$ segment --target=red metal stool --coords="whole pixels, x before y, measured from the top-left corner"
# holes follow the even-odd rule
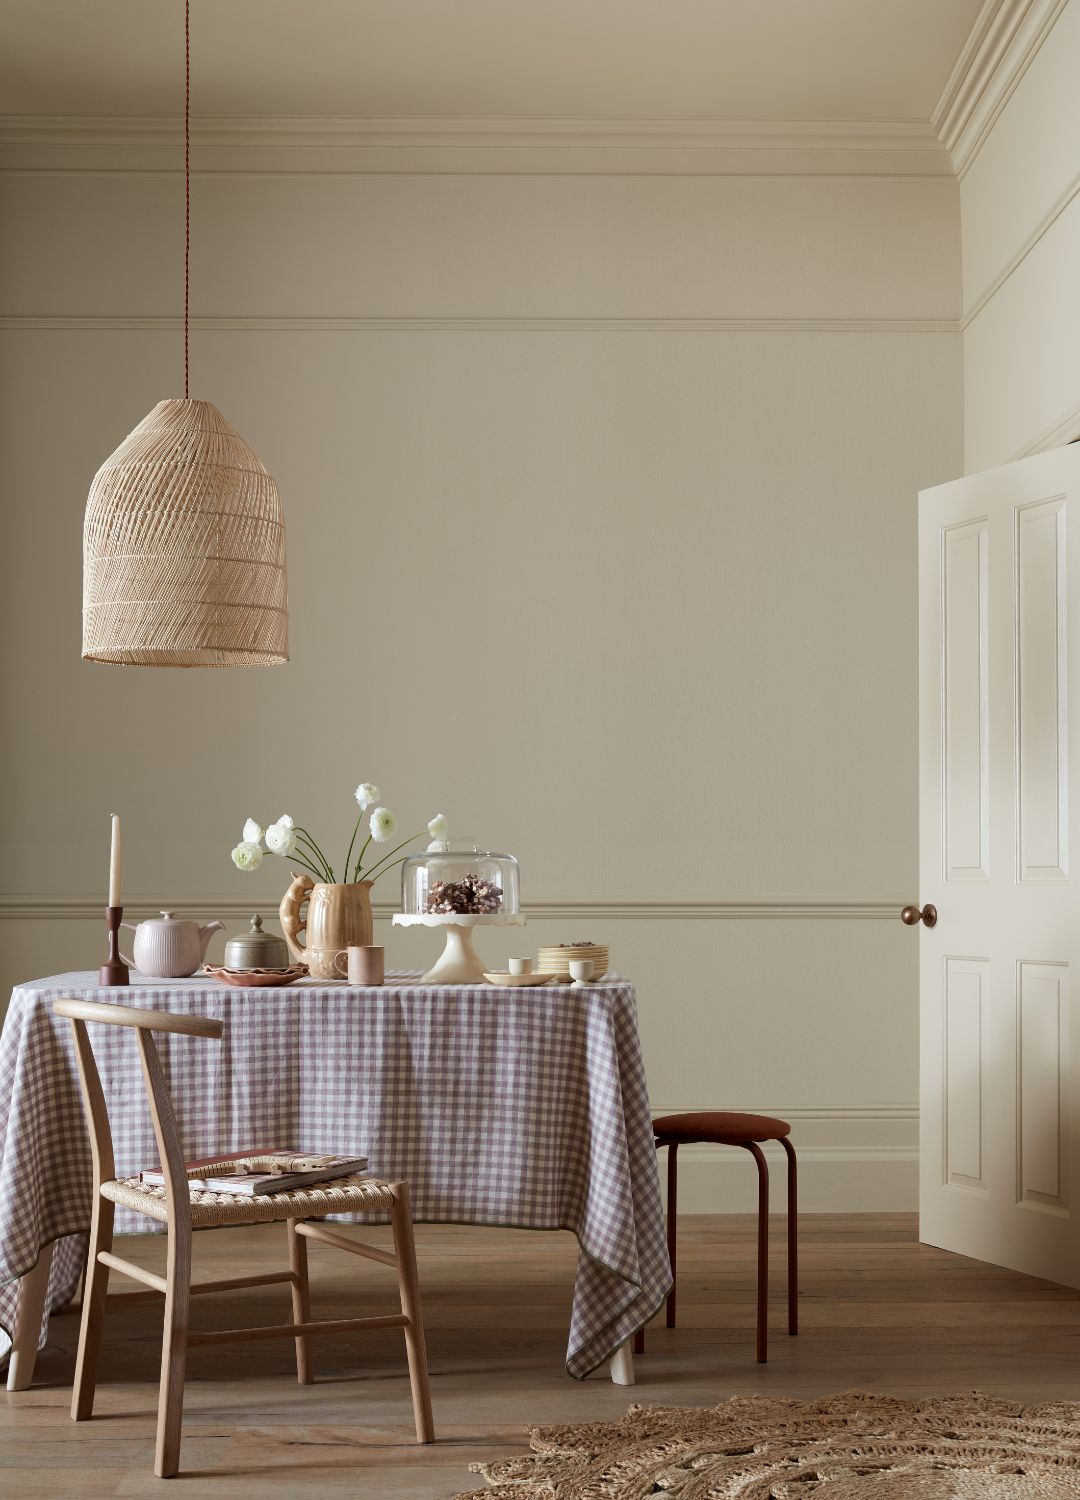
[[[788,1270],[788,1334],[798,1333],[797,1220],[797,1158],[789,1138],[791,1125],[774,1117],[734,1112],[699,1112],[671,1115],[653,1120],[657,1148],[668,1147],[667,1237],[673,1284],[666,1303],[666,1326],[675,1327],[676,1296],[677,1151],[680,1144],[709,1143],[736,1146],[746,1149],[755,1157],[759,1179],[758,1212],[757,1343],[757,1362],[767,1361],[768,1251],[769,1177],[767,1162],[759,1143],[777,1140],[787,1154]],[[645,1333],[644,1327],[635,1334],[634,1353],[644,1353]]]

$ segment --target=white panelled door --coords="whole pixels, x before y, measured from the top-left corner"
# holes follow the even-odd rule
[[[920,498],[920,894],[924,917],[909,907],[904,915],[920,932],[920,1238],[931,1244],[1073,1286],[1080,1285],[1080,1069],[1080,842],[1070,814],[1070,785],[1080,801],[1080,449],[1072,445],[925,491]]]

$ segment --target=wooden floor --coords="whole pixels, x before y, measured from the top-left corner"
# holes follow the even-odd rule
[[[581,1384],[566,1377],[562,1366],[576,1248],[570,1236],[421,1225],[417,1233],[439,1442],[426,1450],[413,1446],[404,1353],[399,1332],[317,1340],[317,1384],[299,1388],[288,1340],[192,1350],[189,1358],[181,1475],[171,1482],[151,1476],[161,1314],[152,1303],[114,1309],[107,1322],[95,1419],[76,1425],[67,1417],[79,1318],[71,1313],[54,1317],[32,1390],[0,1396],[0,1495],[25,1499],[160,1495],[166,1482],[189,1494],[235,1497],[334,1494],[436,1500],[477,1484],[468,1462],[524,1449],[523,1424],[617,1417],[631,1402],[709,1405],[733,1393],[770,1392],[809,1396],[855,1387],[912,1395],[977,1389],[1024,1399],[1080,1399],[1080,1294],[921,1246],[909,1215],[818,1216],[803,1217],[802,1336],[784,1334],[782,1227],[776,1223],[772,1341],[768,1366],[753,1363],[753,1218],[688,1218],[681,1229],[680,1329],[652,1328],[634,1390],[615,1387],[600,1373]],[[382,1268],[311,1246],[316,1316],[336,1317],[393,1309],[393,1280]],[[286,1267],[283,1225],[195,1236],[196,1278]],[[193,1301],[195,1328],[286,1320],[288,1289],[275,1287]],[[161,1239],[131,1237],[116,1245],[119,1254],[160,1270],[164,1251]]]

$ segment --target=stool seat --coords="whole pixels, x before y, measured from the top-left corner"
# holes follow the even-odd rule
[[[660,1143],[687,1143],[704,1142],[737,1145],[753,1142],[779,1141],[790,1135],[791,1125],[780,1119],[762,1115],[729,1111],[701,1111],[675,1114],[657,1118],[653,1121],[654,1135]]]

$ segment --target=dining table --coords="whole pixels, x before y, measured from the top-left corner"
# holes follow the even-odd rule
[[[420,984],[418,974],[397,971],[378,987],[306,978],[277,988],[238,988],[206,975],[155,980],[132,972],[128,986],[102,988],[95,972],[74,972],[19,984],[12,993],[0,1038],[0,1356],[8,1355],[8,1390],[29,1386],[51,1313],[72,1302],[84,1267],[92,1197],[91,1155],[69,1023],[54,1014],[52,1003],[63,995],[222,1019],[221,1041],[159,1032],[158,1043],[187,1157],[194,1160],[259,1147],[365,1154],[373,1176],[409,1182],[415,1221],[570,1231],[579,1244],[565,1367],[578,1380],[607,1364],[617,1383],[633,1383],[630,1337],[660,1308],[672,1283],[633,983],[617,976],[585,984],[431,986]],[[89,1024],[110,1118],[119,1178],[156,1165],[157,1152],[135,1041],[126,1028]],[[118,1207],[116,1232],[162,1232],[165,1227]]]

